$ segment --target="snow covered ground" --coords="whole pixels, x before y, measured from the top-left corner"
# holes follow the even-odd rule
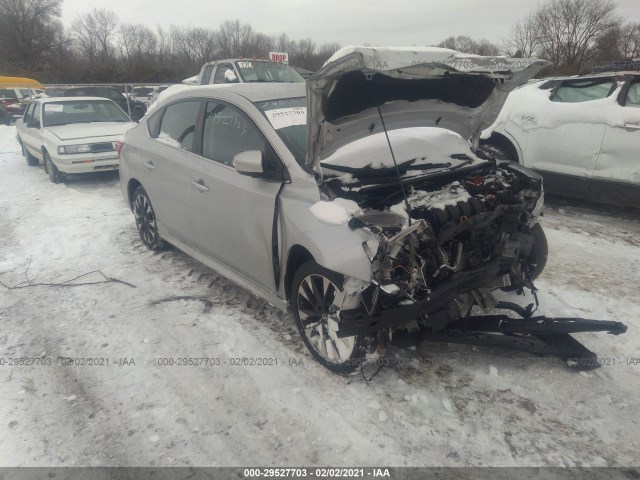
[[[428,343],[398,354],[414,361],[384,369],[368,384],[361,376],[339,377],[316,365],[305,352],[291,319],[174,249],[154,254],[140,243],[131,214],[120,195],[117,175],[72,178],[67,184],[52,185],[41,167],[29,167],[21,156],[13,127],[0,127],[0,282],[13,286],[29,278],[32,283],[56,283],[95,270],[135,286],[114,282],[72,287],[37,286],[11,290],[0,287],[0,466],[227,466],[248,465],[537,466],[630,466],[638,463],[640,416],[640,366],[627,363],[640,355],[638,288],[640,281],[640,219],[636,216],[606,214],[569,206],[547,209],[543,222],[550,244],[549,264],[538,283],[543,314],[623,320],[630,326],[626,335],[582,334],[578,338],[612,364],[590,373],[577,373],[559,362],[501,350]],[[158,365],[158,358],[218,358],[221,365],[177,366]],[[109,365],[58,365],[58,357],[108,359]],[[240,357],[277,359],[277,365],[254,366],[231,365]],[[20,356],[53,360],[51,365],[9,365]],[[100,281],[103,277],[95,273],[81,281]]]

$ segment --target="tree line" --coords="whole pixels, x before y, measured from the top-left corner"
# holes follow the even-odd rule
[[[152,28],[143,24],[123,22],[114,11],[97,9],[78,15],[67,28],[60,20],[63,0],[0,0],[0,72],[5,75],[31,76],[48,83],[143,82],[176,82],[198,72],[204,62],[224,58],[266,58],[269,51],[288,52],[291,65],[315,71],[341,46],[336,42],[318,45],[310,38],[295,40],[284,34],[273,36],[256,31],[251,25],[238,20],[226,21],[216,28],[168,26]],[[516,19],[508,36],[498,46],[485,39],[476,40],[467,36],[449,37],[436,45],[469,53],[484,55],[535,56],[549,60],[555,65],[551,73],[582,73],[590,70],[593,65],[640,57],[640,23],[624,23],[613,0],[545,0],[521,19]]]

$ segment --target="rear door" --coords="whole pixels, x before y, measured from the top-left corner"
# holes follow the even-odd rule
[[[25,146],[31,154],[41,159],[41,117],[42,113],[41,111],[42,107],[40,102],[33,102],[31,107],[30,105],[30,114],[27,122],[27,117],[25,114],[24,125],[24,129],[21,133],[21,138]]]
[[[626,197],[635,196],[636,205],[640,205],[640,78],[629,79],[607,124],[601,150],[593,176],[591,191],[592,196],[617,203]]]
[[[194,234],[191,219],[192,215],[188,201],[191,179],[190,166],[197,157],[193,152],[196,124],[205,102],[197,99],[190,99],[168,105],[163,112],[157,131],[151,133],[154,143],[148,155],[143,160],[143,168],[147,171],[142,182],[149,196],[159,222],[174,236],[189,244],[193,244]]]
[[[220,262],[272,292],[276,291],[273,264],[273,231],[276,197],[281,186],[281,175],[274,175],[274,181],[238,174],[232,164],[234,156],[242,151],[259,150],[263,155],[263,163],[269,171],[282,171],[282,163],[269,143],[253,121],[243,112],[234,106],[220,101],[208,101],[203,123],[201,156],[199,161],[195,163],[190,192],[193,205],[192,209],[197,247]]]
[[[546,189],[553,192],[560,192],[573,196],[588,196],[590,181],[595,169],[605,131],[605,119],[608,110],[615,108],[608,98],[617,85],[612,78],[597,78],[565,81],[552,93],[541,118],[537,119],[539,126],[531,131],[528,138],[525,153],[525,165],[538,171],[543,175]]]

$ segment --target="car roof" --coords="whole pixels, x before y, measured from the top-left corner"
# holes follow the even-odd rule
[[[81,100],[88,101],[112,101],[104,97],[86,96],[76,96],[72,97],[50,97],[37,99],[43,103],[49,103],[53,102],[57,103],[62,102],[72,102]]]
[[[263,62],[274,63],[278,63],[280,62],[275,62],[269,59],[243,58],[229,58],[231,59],[226,59],[218,60],[207,62],[203,66],[214,65],[221,63],[225,63],[241,61],[248,61]],[[287,65],[289,64],[285,64],[283,65]]]
[[[276,83],[266,82],[264,83],[242,83],[187,86],[169,97],[173,99],[192,97],[207,97],[222,94],[225,96],[231,96],[235,95],[243,97],[254,103],[266,100],[305,97],[305,83]]]
[[[550,80],[562,81],[575,80],[585,80],[603,78],[607,78],[621,76],[640,76],[640,71],[620,70],[622,71],[611,71],[571,76],[567,76],[551,77],[543,79],[547,81]]]

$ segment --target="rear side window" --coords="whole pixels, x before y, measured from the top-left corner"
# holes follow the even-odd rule
[[[636,82],[631,85],[627,95],[625,106],[628,106],[640,108],[640,82]]]
[[[607,79],[606,81],[601,81],[597,82],[591,81],[569,82],[563,83],[558,89],[552,99],[553,102],[572,103],[577,103],[603,99],[607,97],[611,92],[614,84],[612,80]]]
[[[241,152],[249,150],[258,150],[266,153],[266,140],[253,124],[243,113],[232,107],[221,103],[208,102],[204,123],[202,153],[203,157],[228,165],[232,166],[234,156]]]
[[[181,149],[189,151],[193,151],[193,142],[196,122],[201,105],[201,101],[186,101],[173,104],[166,108],[161,121],[159,133],[156,138],[163,143]]]

